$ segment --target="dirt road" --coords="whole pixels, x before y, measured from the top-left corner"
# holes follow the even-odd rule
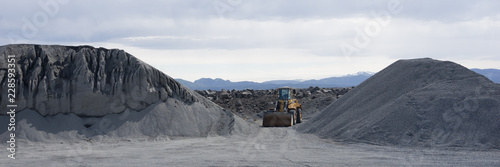
[[[313,135],[297,133],[293,128],[259,128],[256,132],[246,136],[195,138],[168,140],[161,141],[150,139],[101,143],[57,144],[27,143],[20,143],[16,160],[0,160],[0,166],[137,166],[412,166],[416,165],[447,166],[500,166],[500,150],[488,151],[458,151],[427,149],[398,148],[383,146],[376,146],[365,144],[343,144],[321,139]]]

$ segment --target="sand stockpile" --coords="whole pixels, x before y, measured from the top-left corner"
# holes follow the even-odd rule
[[[241,131],[247,127],[244,121],[180,84],[170,77],[122,50],[98,48],[87,46],[70,47],[66,46],[24,45],[9,45],[0,47],[0,57],[4,60],[10,55],[15,55],[16,63],[16,111],[16,138],[33,141],[82,140],[92,140],[121,137],[127,138],[135,136],[140,137],[175,136],[200,137],[211,135],[225,135]],[[7,61],[0,61],[0,68],[0,106],[6,106],[8,102],[6,98],[7,90]],[[3,108],[0,112],[0,122],[5,123],[0,126],[1,141],[6,141],[9,134],[6,127],[10,117]]]
[[[329,138],[340,141],[366,142],[375,144],[409,146],[440,147],[500,148],[500,85],[492,82],[486,78],[460,65],[451,62],[428,59],[417,59],[413,60],[400,60],[386,68],[364,82],[341,98],[333,103],[316,116],[298,127],[299,131],[316,134],[324,138]]]

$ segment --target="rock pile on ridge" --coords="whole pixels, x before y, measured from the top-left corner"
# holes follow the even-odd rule
[[[114,49],[96,48],[89,46],[58,46],[36,45],[7,45],[0,47],[0,57],[5,60],[8,55],[16,55],[16,100],[17,108],[16,119],[18,123],[16,132],[20,138],[37,141],[89,139],[98,136],[118,137],[137,136],[189,136],[198,137],[212,134],[219,135],[226,135],[246,127],[244,121],[199,95],[193,92],[163,73],[122,50]],[[0,61],[0,106],[6,106],[7,80],[7,61]],[[0,122],[8,122],[7,110],[0,110]],[[1,138],[5,138],[7,133],[6,127],[0,130]]]
[[[261,120],[264,112],[271,108],[275,107],[276,98],[274,94],[275,89],[261,90],[250,89],[242,90],[223,90],[219,91],[211,90],[196,90],[194,91],[209,99],[220,106],[231,111],[242,118],[248,119]],[[344,88],[328,88],[310,87],[308,88],[296,89],[297,93],[296,97],[302,105],[302,110],[304,119],[308,119],[313,115],[323,109],[331,103],[352,89],[352,87]]]
[[[417,147],[457,147],[480,148],[500,148],[500,85],[496,84],[484,77],[460,65],[451,62],[428,59],[415,59],[413,60],[400,60],[386,68],[364,82],[341,98],[333,103],[312,119],[298,127],[299,131],[316,134],[321,137],[334,139],[339,141],[362,142],[377,144]]]

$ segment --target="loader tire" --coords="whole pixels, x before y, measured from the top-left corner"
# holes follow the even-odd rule
[[[297,110],[296,116],[297,118],[296,119],[296,123],[301,123],[302,121],[302,112],[300,108]]]

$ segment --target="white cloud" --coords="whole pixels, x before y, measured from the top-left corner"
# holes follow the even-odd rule
[[[217,1],[87,1],[72,1],[60,6],[59,12],[44,26],[37,27],[38,33],[32,38],[22,40],[29,43],[81,45],[86,44],[123,49],[157,67],[173,77],[194,80],[201,77],[217,77],[234,80],[250,80],[261,81],[273,79],[318,79],[323,77],[336,76],[365,71],[376,72],[397,59],[428,57],[459,62],[470,68],[500,68],[500,40],[500,14],[498,10],[500,2],[492,1],[399,1],[403,7],[401,13],[391,15],[391,21],[386,27],[382,27],[379,34],[369,38],[370,42],[356,53],[346,58],[339,48],[343,42],[352,44],[357,35],[356,28],[364,32],[366,24],[377,20],[370,13],[387,9],[387,4],[392,0],[364,1],[298,1],[252,1],[244,0],[239,4],[230,4],[232,10],[225,12],[220,18],[212,3]],[[23,17],[30,19],[36,12],[43,12],[42,8],[35,3],[20,1],[10,1],[0,8],[3,12],[0,16],[0,33],[5,34],[14,33],[22,37]],[[0,44],[11,43],[6,35],[0,37]],[[290,73],[284,73],[283,69],[289,69]]]
[[[319,79],[334,76],[339,76],[356,73],[360,71],[379,71],[397,59],[384,58],[384,56],[355,57],[349,60],[342,57],[322,56],[315,55],[301,49],[276,48],[270,49],[240,49],[226,50],[220,49],[174,50],[146,49],[135,47],[103,43],[93,43],[94,46],[101,46],[111,48],[123,48],[131,54],[135,55],[140,59],[147,63],[152,65],[169,75],[175,78],[181,78],[192,81],[204,77],[229,79],[233,81],[241,81],[248,80],[260,82],[269,80],[280,79]]]

